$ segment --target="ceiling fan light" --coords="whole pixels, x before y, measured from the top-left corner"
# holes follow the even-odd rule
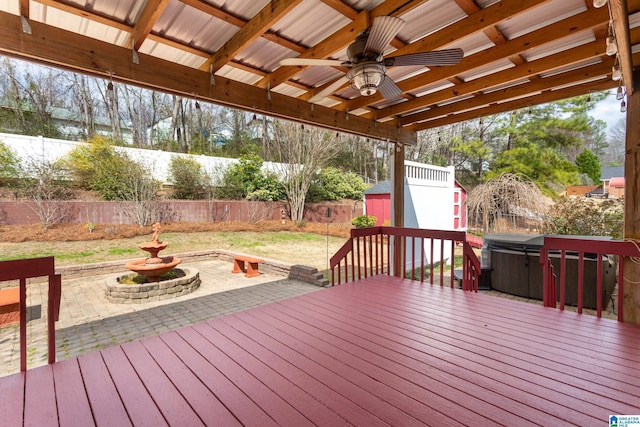
[[[603,6],[607,3],[607,0],[593,0],[593,6],[597,8],[599,8]]]
[[[347,73],[347,77],[349,80],[352,87],[360,92],[364,96],[369,96],[374,94],[378,91],[378,86],[382,83],[385,77],[385,69],[383,65],[378,63],[363,63],[355,66]]]
[[[610,56],[612,56],[616,54],[618,50],[616,40],[614,36],[608,36],[606,40],[606,54]]]

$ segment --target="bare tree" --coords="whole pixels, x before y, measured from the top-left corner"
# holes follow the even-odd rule
[[[619,120],[609,133],[608,143],[602,163],[604,165],[620,165],[624,164],[626,145],[626,119],[623,118]]]
[[[75,100],[80,111],[79,112],[80,120],[82,127],[82,137],[86,139],[92,137],[95,133],[95,108],[93,94],[89,87],[88,77],[72,73],[73,81],[73,91]]]
[[[286,121],[275,121],[274,139],[268,143],[269,157],[282,164],[279,172],[283,180],[290,207],[291,219],[295,221],[302,221],[304,214],[304,206],[308,190],[316,172],[327,165],[330,160],[336,153],[337,140],[336,133],[319,128]]]
[[[96,87],[101,96],[111,123],[113,136],[118,141],[123,141],[123,135],[121,125],[121,120],[119,108],[118,93],[118,89],[119,85],[110,81],[107,84],[105,89],[103,91],[102,85],[96,82]]]
[[[47,229],[56,224],[63,222],[69,213],[67,204],[58,203],[62,200],[70,199],[73,195],[63,179],[63,172],[61,168],[53,163],[44,163],[34,159],[27,160],[26,173],[30,178],[23,181],[25,186],[24,191],[26,195],[32,202],[31,209],[35,212],[44,228]]]
[[[500,219],[508,218],[513,221],[519,218],[518,225],[532,222],[541,228],[544,224],[549,207],[549,203],[534,182],[525,180],[515,174],[504,174],[476,187],[470,191],[466,200],[469,220],[469,225],[473,224],[484,233],[493,232]]]
[[[158,192],[160,188],[160,183],[154,180],[145,170],[149,170],[150,166],[146,167],[130,160],[127,164],[129,169],[123,178],[126,182],[127,191],[122,195],[121,200],[125,214],[136,224],[143,227],[157,221],[161,220],[161,204],[158,197]]]

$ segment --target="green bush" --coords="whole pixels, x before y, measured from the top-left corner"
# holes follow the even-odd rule
[[[0,141],[0,186],[11,182],[18,178],[20,174],[20,161],[15,152],[10,149],[7,145]]]
[[[177,199],[199,200],[207,198],[207,185],[210,179],[203,170],[202,166],[195,159],[178,156],[173,156],[169,166],[169,172],[171,176],[174,188],[173,197]]]
[[[308,201],[332,201],[344,199],[361,200],[367,187],[363,180],[357,174],[350,172],[345,172],[334,167],[327,167],[317,174],[309,189],[307,197]]]
[[[371,227],[375,226],[375,225],[377,221],[377,217],[368,215],[361,215],[352,219],[351,224],[357,228],[364,228]]]
[[[240,157],[239,162],[230,166],[223,174],[222,184],[218,194],[221,198],[235,200],[246,199],[268,201],[275,201],[282,200],[286,198],[283,187],[274,173],[266,173],[261,170],[263,162],[261,158],[256,155],[247,155]]]
[[[142,166],[134,161],[124,154],[115,151],[112,140],[103,136],[97,136],[90,139],[88,144],[76,147],[63,158],[62,162],[69,172],[76,186],[84,189],[96,191],[103,200],[119,200],[126,199],[131,190],[131,183],[144,179],[148,175]]]
[[[609,236],[615,239],[623,239],[624,214],[624,199],[607,199],[603,200],[583,198],[569,198],[565,197],[554,206],[552,215],[550,219],[547,232],[556,234],[569,235]]]

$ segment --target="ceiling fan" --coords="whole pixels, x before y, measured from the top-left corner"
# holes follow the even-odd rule
[[[290,58],[284,59],[279,63],[284,66],[307,66],[318,65],[347,67],[351,69],[342,77],[312,97],[309,101],[316,102],[334,92],[347,82],[363,96],[369,96],[374,94],[379,90],[382,96],[388,100],[394,100],[402,95],[402,91],[393,80],[386,75],[387,67],[396,66],[414,66],[418,65],[431,66],[455,65],[463,58],[463,51],[459,49],[449,49],[414,53],[403,55],[384,57],[384,50],[397,34],[405,23],[402,19],[392,16],[381,16],[375,18],[372,25],[366,30],[360,33],[355,40],[347,49],[348,61],[308,58]]]

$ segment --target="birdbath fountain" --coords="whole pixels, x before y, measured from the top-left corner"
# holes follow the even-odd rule
[[[163,250],[168,246],[168,242],[162,242],[158,240],[158,236],[160,225],[158,222],[153,225],[153,236],[150,242],[140,243],[139,248],[147,252],[151,255],[146,258],[131,261],[124,266],[126,268],[148,278],[148,282],[159,282],[160,276],[171,270],[183,261],[181,259],[173,256],[159,257],[158,253]]]

